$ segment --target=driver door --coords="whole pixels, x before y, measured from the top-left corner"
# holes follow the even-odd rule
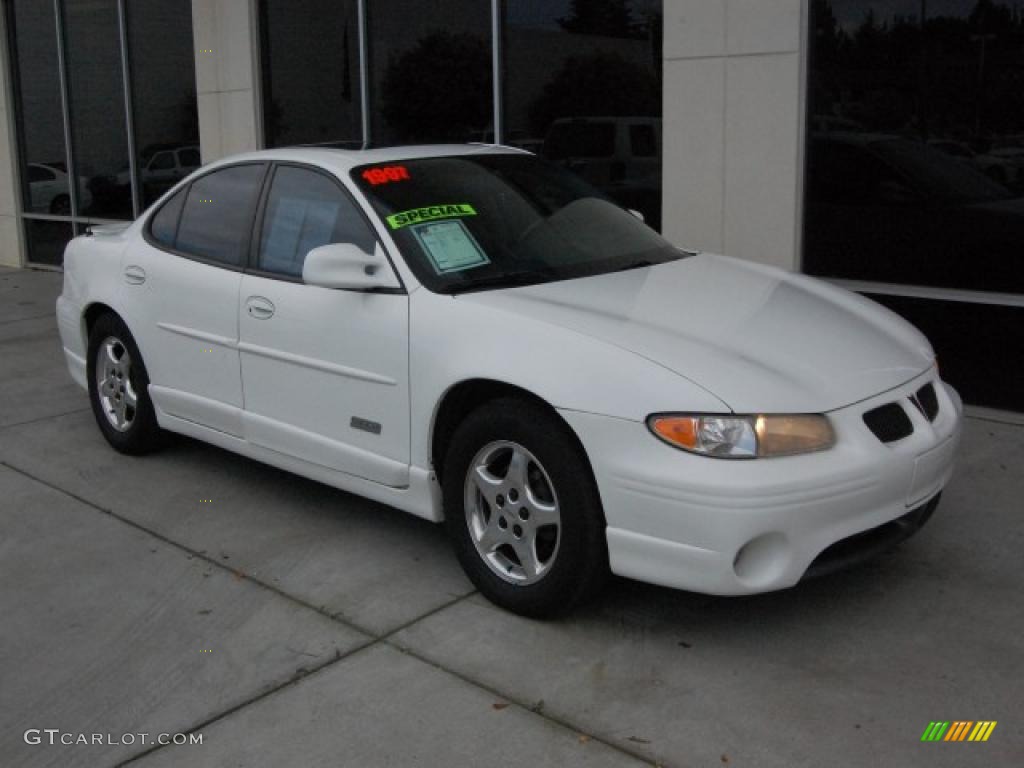
[[[404,291],[368,292],[330,289],[303,284],[301,276],[305,256],[311,249],[328,243],[351,242],[372,253],[377,240],[363,214],[337,180],[314,168],[280,163],[274,169],[254,243],[252,269],[243,276],[238,309],[241,365],[245,401],[244,430],[249,442],[302,460],[393,487],[408,485],[410,446],[408,359],[408,298]]]

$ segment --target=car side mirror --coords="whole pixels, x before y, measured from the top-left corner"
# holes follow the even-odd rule
[[[334,243],[313,248],[307,255],[303,265],[302,276],[304,283],[325,288],[368,291],[399,288],[400,284],[380,245],[376,245],[373,254],[365,252],[354,243]]]

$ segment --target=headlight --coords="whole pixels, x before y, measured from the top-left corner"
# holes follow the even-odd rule
[[[826,450],[835,444],[835,436],[828,418],[821,414],[798,415],[760,415],[738,416],[688,414],[659,414],[648,417],[647,424],[654,435],[671,445],[691,452],[719,458],[751,458],[784,456]]]

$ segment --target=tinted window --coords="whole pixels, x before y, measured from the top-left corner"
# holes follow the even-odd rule
[[[330,243],[354,243],[367,252],[373,252],[375,238],[359,211],[337,183],[320,173],[306,169],[283,166],[276,170],[265,210],[258,261],[259,269],[285,275],[300,277],[305,258],[311,249]]]
[[[632,154],[635,157],[655,157],[657,154],[657,145],[655,132],[653,126],[648,124],[635,124],[630,126],[630,138]]]
[[[663,0],[501,0],[504,141],[547,157],[586,180],[622,205],[643,212],[646,221],[657,230],[661,223],[660,150],[645,127],[634,138],[632,125],[657,126],[662,113],[662,80]],[[692,6],[721,5],[725,3],[691,3]]]
[[[154,157],[149,166],[149,169],[154,171],[161,170],[173,169],[175,165],[173,154],[169,152],[161,152]]]
[[[597,122],[576,121],[556,124],[550,129],[542,151],[546,157],[555,160],[577,157],[591,158],[608,157],[614,155],[615,125],[609,122]]]
[[[118,5],[114,0],[64,0],[64,28],[72,138],[76,171],[72,176],[77,186],[78,215],[131,220],[133,209],[130,180],[123,170],[129,167],[129,150],[120,53]]]
[[[362,139],[362,117],[360,105],[358,14],[356,0],[261,0],[261,18],[263,85],[263,123],[267,147],[332,142],[345,142],[358,148]],[[406,14],[401,26],[406,29],[410,20],[424,15],[415,11]],[[368,4],[375,8],[381,0]]]
[[[493,134],[493,67],[491,3],[480,0],[435,0],[428,5],[407,0],[374,0],[366,3],[368,24],[371,136],[376,144],[487,141],[489,131]],[[289,2],[288,14],[294,13]]]
[[[883,283],[1011,293],[1024,293],[1024,164],[1005,152],[1024,152],[1024,18],[1009,0],[811,0],[810,6],[807,181],[803,221],[803,267],[810,274]]]
[[[185,149],[178,152],[179,164],[184,168],[197,168],[201,163],[199,150],[195,149]]]
[[[175,239],[180,215],[187,191],[187,187],[175,194],[170,200],[165,203],[151,220],[150,229],[152,237],[160,243],[171,248],[175,248]]]
[[[180,251],[237,267],[243,263],[251,227],[253,213],[264,171],[264,165],[254,164],[226,168],[206,175],[196,180],[189,189],[177,235],[176,247]]]
[[[28,180],[31,183],[55,180],[56,176],[53,171],[37,165],[30,165],[28,169]]]
[[[162,196],[178,178],[167,174],[152,175],[145,173],[145,161],[155,152],[197,143],[199,136],[191,5],[189,0],[130,0],[125,3],[128,43],[131,59],[132,98],[141,205],[144,209]],[[158,166],[164,170],[174,170],[173,153],[168,164]]]

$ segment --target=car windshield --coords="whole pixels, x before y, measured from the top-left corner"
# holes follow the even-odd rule
[[[486,154],[480,155],[427,158],[360,166],[351,175],[387,226],[417,278],[429,289],[443,294],[563,280],[659,264],[686,256],[633,215],[613,203],[577,177],[527,154]]]

